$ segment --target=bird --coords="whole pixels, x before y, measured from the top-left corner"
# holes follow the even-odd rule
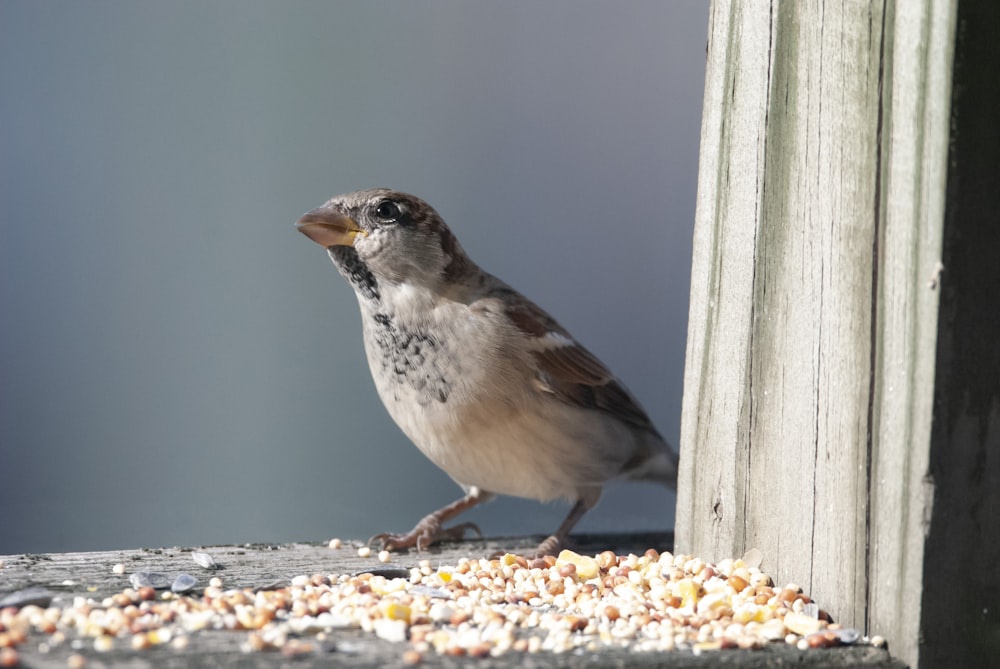
[[[460,514],[500,494],[541,501],[568,500],[573,504],[563,523],[537,547],[536,556],[553,555],[566,545],[574,525],[598,502],[605,484],[614,479],[648,480],[676,489],[679,454],[665,441],[637,400],[610,370],[543,309],[471,260],[436,210],[416,196],[382,187],[339,195],[299,217],[296,229],[325,249],[334,265],[354,290],[360,307],[364,346],[375,387],[389,415],[415,446],[463,489],[463,496],[423,517],[409,532],[376,534],[368,543],[381,542],[383,550],[424,549],[441,540],[462,538],[475,524],[444,525]]]

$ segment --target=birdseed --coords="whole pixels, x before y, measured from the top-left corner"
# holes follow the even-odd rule
[[[796,584],[776,588],[771,578],[743,560],[724,560],[715,565],[694,557],[649,551],[642,555],[616,555],[609,551],[591,557],[564,550],[559,556],[531,559],[509,553],[495,560],[463,558],[453,565],[434,565],[427,559],[397,578],[371,573],[297,576],[287,585],[270,589],[223,589],[217,578],[200,595],[160,593],[143,577],[141,587],[130,587],[100,601],[79,596],[65,606],[28,604],[0,609],[0,659],[10,662],[31,635],[44,635],[38,647],[48,649],[89,638],[93,649],[104,653],[119,645],[139,651],[163,645],[184,650],[190,637],[203,630],[230,630],[247,635],[242,645],[247,652],[277,650],[290,657],[320,648],[335,629],[360,629],[400,646],[401,661],[414,665],[430,654],[479,657],[624,647],[638,652],[671,651],[701,652],[759,648],[784,643],[804,650],[860,643],[884,645],[886,641],[835,624]]]

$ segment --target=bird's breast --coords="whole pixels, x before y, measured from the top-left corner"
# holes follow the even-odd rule
[[[432,402],[445,403],[450,396],[456,373],[460,371],[446,361],[450,353],[445,342],[438,336],[425,332],[401,327],[389,314],[378,312],[371,315],[370,322],[366,324],[365,333],[366,350],[372,375],[380,395],[385,403],[413,402],[420,406],[426,406]]]
[[[414,320],[383,310],[365,314],[365,343],[371,371],[379,395],[395,422],[422,452],[457,481],[494,492],[538,499],[572,498],[581,487],[596,486],[620,470],[620,462],[631,457],[637,444],[626,424],[607,420],[603,414],[560,401],[535,389],[529,353],[514,348],[504,349],[503,323],[486,312],[455,311],[439,322],[432,319]]]
[[[415,317],[408,313],[381,309],[364,314],[365,345],[371,372],[380,397],[395,420],[414,441],[418,440],[414,433],[427,425],[461,422],[468,412],[483,406],[511,406],[524,403],[528,399],[517,393],[529,386],[518,382],[531,373],[528,364],[517,352],[503,349],[496,321],[488,314],[476,313],[461,305],[449,305],[446,312],[427,310]]]

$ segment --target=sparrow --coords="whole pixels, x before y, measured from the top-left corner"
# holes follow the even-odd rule
[[[460,499],[423,517],[410,532],[376,534],[384,549],[425,548],[439,540],[461,538],[471,522],[445,529],[445,524],[463,512],[500,494],[545,501],[563,498],[574,503],[562,525],[538,547],[537,555],[555,554],[564,545],[572,528],[599,500],[604,484],[613,479],[650,480],[676,489],[678,456],[656,429],[640,404],[608,368],[540,307],[472,261],[437,212],[421,198],[380,187],[337,196],[299,218],[296,229],[326,249],[335,266],[353,288],[360,307],[364,345],[376,389],[390,416],[421,452],[459,484],[465,493]]]

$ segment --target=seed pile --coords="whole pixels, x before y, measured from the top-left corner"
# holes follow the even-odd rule
[[[39,647],[42,652],[73,639],[89,638],[95,651],[105,651],[122,644],[138,650],[166,644],[185,649],[192,635],[204,630],[246,631],[245,652],[280,650],[289,655],[314,651],[337,629],[361,629],[393,642],[405,643],[403,659],[414,664],[430,653],[484,657],[513,652],[561,652],[619,647],[640,651],[751,649],[782,642],[803,649],[858,643],[884,644],[880,638],[862,638],[856,630],[839,627],[797,585],[775,587],[771,578],[743,560],[724,560],[716,564],[650,549],[643,555],[617,555],[609,551],[591,557],[564,550],[559,556],[531,560],[510,553],[496,559],[461,559],[454,565],[433,566],[427,559],[411,570],[376,568],[371,574],[298,576],[287,586],[261,590],[227,589],[216,576],[200,596],[158,591],[150,585],[126,589],[100,602],[79,596],[68,607],[29,605],[0,609],[0,667],[17,664],[16,647],[36,634],[44,635]]]

